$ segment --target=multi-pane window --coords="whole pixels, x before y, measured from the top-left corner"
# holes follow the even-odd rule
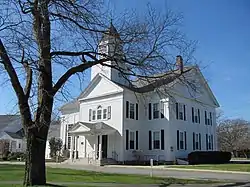
[[[187,150],[187,134],[185,130],[184,132],[182,131],[177,130],[177,150],[183,150],[183,149]]]
[[[98,109],[97,112],[97,120],[103,119],[102,118],[102,109]]]
[[[134,104],[135,103],[131,103],[128,101],[126,101],[126,115],[125,113],[126,118],[134,119],[138,120],[139,116],[139,107],[138,103]]]
[[[206,134],[206,146],[207,150],[213,150],[213,135]]]
[[[176,103],[176,119],[181,120],[187,121],[186,120],[186,106],[184,104],[180,103]]]
[[[148,119],[151,120],[152,118],[155,119],[162,118],[166,117],[164,115],[164,104],[162,101],[158,103],[152,103],[154,104],[149,103],[148,106]]]
[[[107,109],[103,109],[103,119],[106,119],[107,117]]]
[[[153,118],[155,119],[159,118],[159,103],[154,103],[153,106]]]
[[[135,147],[135,133],[131,131],[130,130],[129,139],[129,143],[130,147],[129,145],[130,149],[134,149]]]
[[[89,109],[89,121],[94,121],[104,119],[102,120],[109,119],[111,118],[111,106],[106,107],[108,108],[103,108],[100,106],[98,106],[96,110],[93,109]]]
[[[192,122],[195,123],[200,123],[200,109],[199,109],[192,107]]]
[[[202,134],[198,133],[193,132],[193,150],[201,150],[201,135]]]
[[[129,111],[130,113],[130,119],[134,119],[135,113],[135,107],[133,103],[130,103]]]
[[[205,124],[208,125],[212,125],[212,120],[213,120],[212,116],[212,112],[209,112],[205,111]]]
[[[155,131],[154,133],[153,131],[153,149],[160,149],[160,132],[159,131]]]
[[[197,134],[195,134],[195,147],[197,151],[199,148],[199,135]]]

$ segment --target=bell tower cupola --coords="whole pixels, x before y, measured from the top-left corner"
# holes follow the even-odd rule
[[[102,37],[98,45],[98,54],[99,52],[98,59],[107,58],[116,59],[114,60],[106,61],[105,64],[114,66],[124,71],[128,68],[126,68],[126,63],[122,62],[122,58],[124,54],[123,51],[123,43],[117,30],[114,26],[112,22],[111,21],[110,26],[107,30],[102,36]],[[118,83],[123,84],[127,84],[127,81],[123,74],[117,70],[113,68],[107,66],[103,66],[99,64],[94,66],[91,69],[91,80],[99,73],[100,73],[104,75],[111,80]]]

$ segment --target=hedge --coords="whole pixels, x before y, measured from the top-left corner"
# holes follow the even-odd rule
[[[193,165],[196,164],[221,164],[228,163],[231,159],[231,154],[230,152],[214,151],[195,151],[197,152],[192,152],[188,154],[188,160],[189,164]]]

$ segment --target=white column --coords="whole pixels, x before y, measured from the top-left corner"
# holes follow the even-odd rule
[[[99,158],[98,158],[101,162],[102,156],[102,135],[98,136],[100,137],[99,140]]]
[[[71,156],[72,162],[74,160],[75,156],[74,152],[75,148],[75,134],[74,136],[73,134],[72,138],[71,142],[72,140],[71,153],[72,155]]]
[[[97,153],[98,149],[97,151],[97,146],[98,142],[97,144],[98,140],[97,142],[97,136],[95,136],[94,150],[94,156],[93,154],[94,158],[92,159],[96,160]]]

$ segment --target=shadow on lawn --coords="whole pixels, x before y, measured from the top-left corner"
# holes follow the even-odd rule
[[[248,182],[235,182],[237,183],[227,184],[223,184],[216,186],[219,187],[235,187],[240,186],[238,187],[245,185],[245,187],[250,187],[250,183]]]
[[[68,186],[54,184],[47,183],[46,186],[51,187],[66,187]]]

